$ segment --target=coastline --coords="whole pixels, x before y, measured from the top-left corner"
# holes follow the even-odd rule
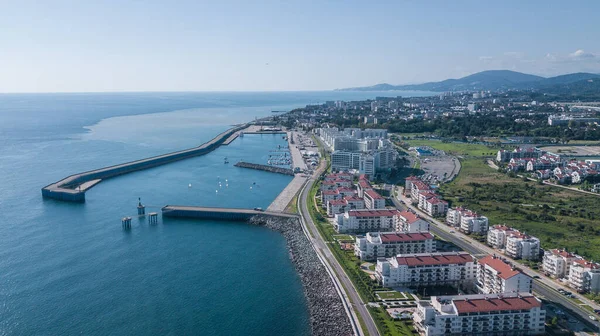
[[[339,295],[331,279],[303,231],[298,218],[283,219],[257,215],[250,219],[249,223],[256,226],[262,226],[281,233],[286,240],[289,256],[301,280],[308,307],[310,318],[311,335],[317,336],[326,335],[354,335],[353,331],[346,311]]]

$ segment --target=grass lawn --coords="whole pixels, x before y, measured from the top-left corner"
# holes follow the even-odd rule
[[[563,248],[596,260],[600,258],[600,204],[599,198],[569,190],[545,185],[540,185],[532,181],[526,182],[519,178],[511,178],[488,167],[482,159],[461,159],[462,168],[456,179],[442,186],[440,191],[444,199],[450,202],[452,206],[463,205],[488,217],[491,225],[504,224],[514,227],[539,238],[543,248]]]
[[[299,214],[297,206],[298,194],[296,194],[292,199],[288,205],[286,207],[284,211],[288,213]]]
[[[410,324],[400,321],[393,320],[386,311],[382,308],[368,307],[369,311],[373,317],[380,331],[383,335],[398,336],[411,335],[415,334],[414,327]]]
[[[429,146],[436,149],[445,151],[447,153],[455,155],[464,156],[495,156],[498,150],[498,149],[479,144],[461,143],[453,143],[455,142],[448,143],[436,140],[422,140],[410,140],[406,141],[411,147],[422,146]]]
[[[380,299],[385,300],[408,300],[407,296],[403,293],[395,291],[386,291],[384,292],[377,292],[375,293]]]
[[[341,234],[337,234],[332,236],[339,241],[350,242],[354,242],[355,240],[355,238],[354,237],[350,235]]]

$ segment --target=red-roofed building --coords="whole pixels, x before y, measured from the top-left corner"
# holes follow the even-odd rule
[[[376,275],[382,284],[387,287],[393,287],[402,286],[411,287],[445,285],[452,285],[456,286],[467,285],[471,285],[474,281],[476,274],[476,267],[473,257],[469,254],[465,252],[443,252],[441,253],[432,253],[402,254],[395,257],[377,261],[376,271]]]
[[[326,208],[329,201],[342,199],[343,195],[336,189],[332,190],[322,190],[321,195],[322,207]]]
[[[541,300],[529,293],[506,293],[502,294],[484,294],[431,297],[430,301],[417,301],[417,311],[413,316],[414,326],[421,335],[431,336],[454,335],[543,335],[545,331],[545,311],[541,309],[542,305]]]
[[[350,210],[342,214],[335,215],[334,227],[338,233],[360,233],[384,231],[391,231],[393,230],[398,219],[398,210],[379,209],[371,210],[366,209],[362,210]]]
[[[399,254],[422,253],[432,253],[436,251],[435,241],[433,235],[426,231],[424,232],[411,233],[405,232],[369,232],[363,237],[357,237],[355,245],[355,254],[362,260],[371,261],[380,258],[387,258],[395,256]]]
[[[600,292],[600,265],[596,263],[590,262],[584,259],[575,259],[572,263],[569,269],[568,283],[570,287],[581,293],[590,293],[588,292],[596,293]]]
[[[416,180],[411,183],[411,188],[410,193],[412,202],[414,203],[418,203],[420,198],[419,196],[421,191],[431,191],[431,187],[425,183],[420,180]]]
[[[320,190],[322,191],[329,190],[333,190],[337,189],[337,186],[335,182],[331,181],[324,181],[321,183]]]
[[[397,220],[395,224],[395,230],[397,231],[410,232],[414,232],[429,231],[429,223],[414,213],[409,211],[402,211],[398,213]]]
[[[327,203],[327,210],[328,216],[333,217],[337,214],[342,214],[347,211],[351,210],[360,209],[364,209],[365,205],[364,200],[354,196],[346,196],[339,200],[332,200]]]
[[[505,247],[506,243],[506,238],[510,235],[518,231],[512,228],[502,225],[496,225],[488,230],[487,239],[487,244],[494,248],[501,249]]]
[[[532,282],[531,278],[517,269],[512,265],[506,262],[494,255],[490,255],[483,258],[478,261],[477,278],[476,284],[480,292],[487,294],[497,293],[518,292],[532,292]]]
[[[445,215],[448,209],[448,202],[436,196],[437,197],[431,197],[424,200],[423,205],[421,209],[430,216],[434,217],[443,216]]]
[[[546,275],[550,276],[554,278],[560,278],[567,277],[569,273],[569,269],[573,261],[577,259],[577,256],[568,252],[564,250],[553,249],[544,251],[543,262],[543,269]]]
[[[374,190],[370,189],[365,191],[364,194],[365,207],[368,209],[384,209],[385,207],[385,199]]]
[[[364,195],[365,191],[373,189],[371,184],[370,183],[367,179],[359,179],[357,186],[358,196],[362,198],[364,197]]]

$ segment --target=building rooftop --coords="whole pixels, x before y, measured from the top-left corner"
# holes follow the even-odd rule
[[[537,307],[541,307],[541,302],[532,295],[528,296],[504,297],[496,297],[476,299],[471,299],[467,298],[461,299],[452,299],[458,313],[465,313],[486,312],[499,311],[522,310],[528,310]]]
[[[413,223],[421,219],[419,216],[414,213],[407,211],[403,211],[398,213],[398,215],[404,219],[407,223]]]
[[[375,191],[371,189],[371,190],[364,191],[366,192],[364,193],[370,197],[370,198],[375,199],[385,199],[382,196]]]
[[[339,194],[339,192],[336,188],[336,190],[326,190],[322,191],[322,194],[325,195],[335,195]]]
[[[499,277],[505,280],[519,274],[521,272],[515,269],[509,264],[508,264],[499,258],[493,255],[489,255],[479,260],[480,264],[489,266],[497,272]]]
[[[442,253],[432,253],[416,254],[408,256],[399,255],[396,258],[398,265],[417,266],[447,265],[450,264],[465,264],[469,262],[473,262],[473,257],[469,254],[465,252],[446,252]]]
[[[398,211],[396,210],[380,209],[368,210],[364,209],[366,210],[352,210],[348,211],[348,216],[363,217],[367,217],[394,216],[398,214]]]
[[[406,242],[413,241],[421,241],[431,239],[433,239],[433,235],[429,232],[407,233],[403,233],[399,232],[397,233],[381,233],[380,236],[382,243]]]

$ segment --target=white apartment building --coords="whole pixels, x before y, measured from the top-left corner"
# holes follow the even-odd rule
[[[476,284],[479,291],[484,294],[518,292],[532,292],[532,279],[527,275],[523,273],[512,265],[506,262],[494,255],[490,255],[483,258],[478,261],[477,278]]]
[[[336,189],[334,190],[323,190],[321,193],[322,208],[326,208],[329,202],[334,200],[338,200],[342,199],[343,195]]]
[[[421,335],[430,336],[455,335],[543,335],[545,331],[545,311],[541,309],[541,301],[530,293],[505,293],[503,294],[485,294],[431,297],[431,301],[417,301],[417,312],[413,316],[414,325]]]
[[[445,252],[441,253],[431,253],[401,254],[395,257],[379,260],[377,261],[376,270],[376,276],[384,287],[395,287],[399,286],[408,287],[412,287],[442,285],[453,285],[457,286],[470,284],[474,281],[476,274],[476,267],[473,257],[469,254],[465,252]]]
[[[421,218],[416,214],[409,211],[402,211],[397,213],[397,219],[395,223],[395,230],[405,232],[416,232],[429,231],[429,222],[428,222]]]
[[[543,262],[543,269],[546,274],[554,278],[563,278],[569,276],[569,268],[574,260],[576,259],[576,256],[564,250],[553,249],[544,251]]]
[[[445,214],[448,208],[448,203],[444,200],[443,200],[438,197],[432,197],[427,199],[423,202],[423,206],[419,208],[430,216],[434,217],[446,215]]]
[[[359,161],[359,170],[360,174],[364,174],[371,178],[375,175],[375,172],[378,167],[376,167],[375,157],[373,155],[369,154],[362,154]]]
[[[366,190],[364,193],[364,199],[365,207],[368,209],[384,209],[385,207],[385,198],[380,195],[374,190],[370,189],[371,190]]]
[[[358,170],[360,165],[361,152],[341,151],[334,151],[331,155],[331,169],[334,170],[348,171],[353,169]]]
[[[360,177],[358,182],[357,185],[358,196],[364,199],[365,193],[367,190],[371,190],[373,189],[372,186],[368,180],[368,179]]]
[[[496,225],[488,230],[487,239],[487,244],[492,247],[498,249],[503,249],[506,245],[506,240],[507,236],[517,231],[507,226],[501,225]]]
[[[569,269],[568,282],[570,287],[581,293],[587,293],[591,292],[596,293],[600,292],[600,265],[581,259],[573,261]]]
[[[332,217],[337,214],[341,214],[347,211],[356,209],[360,210],[365,208],[364,200],[360,198],[353,196],[347,196],[342,199],[336,200],[332,200],[327,202],[327,212],[328,216]]]
[[[507,237],[505,253],[509,256],[516,259],[533,260],[539,260],[540,241],[535,237],[529,236],[525,234],[519,233],[517,234],[512,234]]]
[[[334,228],[339,233],[361,233],[383,231],[391,231],[393,230],[398,219],[398,211],[396,210],[379,209],[375,210],[368,210],[350,210],[343,214],[339,214],[335,215]]]
[[[369,232],[363,237],[357,237],[355,245],[355,253],[361,260],[370,261],[380,258],[389,258],[399,254],[422,253],[432,253],[436,251],[436,245],[433,235],[426,231],[417,233],[401,232]]]
[[[467,209],[460,207],[458,207],[453,209],[449,209],[446,216],[446,223],[451,226],[459,228],[463,233],[468,233],[487,234],[489,222],[487,217],[478,215],[477,213]]]

